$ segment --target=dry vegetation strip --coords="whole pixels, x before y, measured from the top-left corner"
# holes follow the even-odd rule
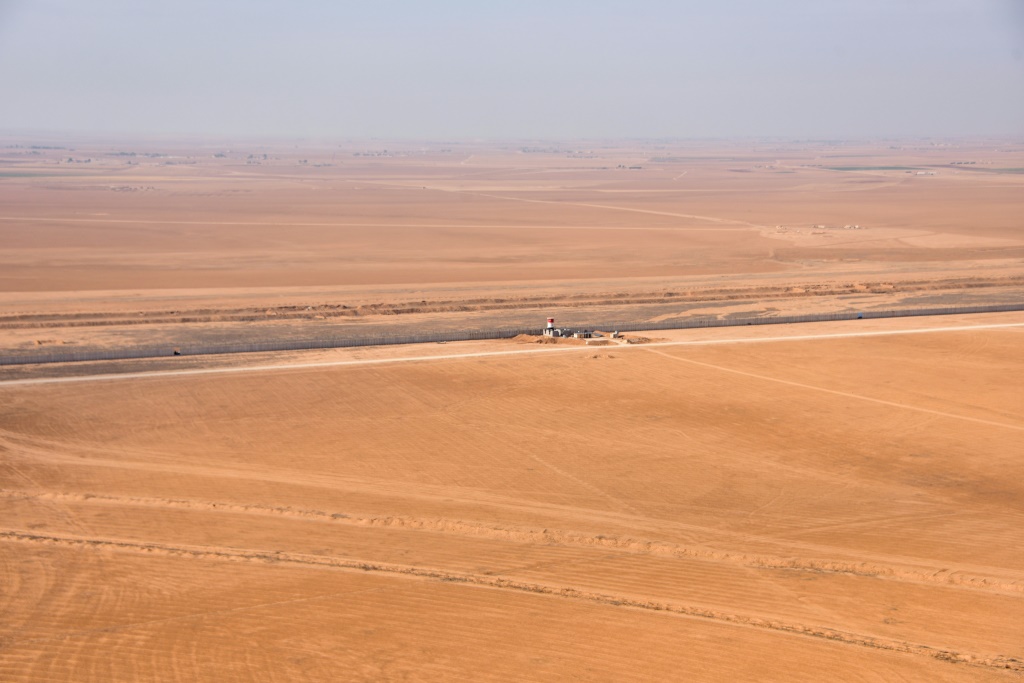
[[[292,319],[372,318],[382,316],[524,310],[550,311],[554,310],[627,305],[637,306],[668,303],[687,304],[771,299],[775,304],[782,301],[870,293],[898,304],[895,294],[979,291],[1024,285],[1024,276],[998,277],[975,277],[967,278],[857,282],[837,283],[833,282],[729,287],[700,286],[678,291],[575,292],[554,295],[474,297],[459,299],[440,298],[393,301],[326,303],[314,301],[305,304],[263,305],[246,307],[184,308],[157,311],[124,309],[116,312],[0,313],[0,329],[34,329],[100,327],[119,325],[192,324],[218,322],[275,322]]]
[[[721,551],[698,545],[690,546],[636,537],[621,537],[607,534],[589,535],[560,530],[479,524],[456,519],[391,516],[364,517],[342,512],[329,512],[298,508],[183,499],[121,497],[98,494],[53,493],[23,489],[15,490],[0,490],[0,496],[22,500],[37,499],[48,502],[123,506],[127,507],[190,510],[227,515],[260,515],[349,526],[406,530],[500,541],[605,550],[635,555],[722,562],[753,568],[781,569],[814,573],[853,575],[895,581],[938,585],[1014,595],[1024,593],[1024,578],[1008,572],[999,577],[994,572],[976,573],[962,570],[952,573],[935,564],[925,567],[920,560],[905,557],[903,562],[805,560],[800,558]],[[11,531],[11,539],[35,539],[33,534]]]
[[[91,539],[66,536],[47,536],[20,532],[0,531],[0,539],[26,543],[135,552],[193,559],[274,564],[295,564],[300,566],[382,573],[420,579],[437,580],[472,586],[529,593],[590,602],[610,606],[632,608],[725,622],[733,625],[758,628],[790,634],[839,642],[844,644],[930,657],[940,660],[1013,671],[1024,671],[1024,662],[1014,657],[1000,656],[989,658],[974,653],[946,650],[919,644],[885,639],[819,627],[787,623],[781,620],[767,620],[740,614],[725,613],[688,606],[584,591],[571,587],[522,582],[498,577],[457,573],[433,568],[383,564],[370,561],[354,560],[280,552],[248,551],[235,549],[173,546],[156,543],[135,543],[110,539]]]

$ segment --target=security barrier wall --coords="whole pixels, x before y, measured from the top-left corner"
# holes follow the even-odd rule
[[[525,327],[466,331],[425,331],[417,334],[356,336],[285,341],[281,340],[242,342],[227,344],[205,344],[170,346],[144,346],[99,350],[66,350],[19,356],[0,356],[0,366],[9,365],[154,358],[178,355],[185,356],[282,351],[480,340],[511,338],[521,334],[541,335],[541,327]],[[900,309],[885,311],[850,311],[783,316],[720,318],[713,316],[651,322],[597,322],[586,325],[589,330],[628,332],[813,322],[1017,311],[1024,310],[1024,303],[1009,304]]]

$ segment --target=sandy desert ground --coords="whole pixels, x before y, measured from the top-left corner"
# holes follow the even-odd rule
[[[504,341],[0,368],[0,681],[554,680],[1013,681],[1024,675],[1023,312],[994,314],[651,332],[648,343],[577,346]],[[1024,290],[1024,146],[1006,141],[867,143],[476,145],[312,148],[12,141],[0,154],[0,354],[29,354],[52,346],[103,347],[185,339],[288,338],[414,327],[490,326],[504,320],[686,317],[1021,301]]]
[[[577,143],[573,146],[529,143],[492,144],[284,145],[11,139],[0,157],[0,350],[31,354],[40,346],[103,347],[159,339],[172,345],[240,337],[290,338],[423,328],[490,327],[539,321],[554,311],[567,322],[639,320],[702,314],[756,314],[1021,300],[1024,295],[1024,143],[1003,140],[881,142]]]
[[[346,365],[127,378],[101,374],[80,381],[0,384],[3,406],[3,633],[0,667],[4,680],[669,680],[1017,680],[1024,665],[1019,625],[1024,617],[1020,441],[1024,426],[1020,378],[1024,314],[788,326],[773,342],[720,343],[728,339],[765,337],[770,328],[668,333],[677,343],[602,347],[554,347],[501,342],[431,346],[438,359],[385,363],[416,349],[322,351],[319,363],[363,361]],[[931,326],[942,332],[888,334]]]

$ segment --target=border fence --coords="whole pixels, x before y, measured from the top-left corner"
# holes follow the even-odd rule
[[[150,345],[102,350],[67,350],[20,356],[0,356],[0,366],[32,364],[156,358],[176,356],[211,355],[426,343],[432,343],[513,338],[521,334],[540,335],[542,327],[520,327],[457,331],[424,331],[416,334],[347,336],[301,340],[277,340],[242,342],[228,344]],[[591,330],[627,332],[813,322],[1017,311],[1024,310],[1024,302],[1008,304],[899,309],[884,311],[850,311],[796,315],[723,318],[712,316],[649,322],[645,321],[590,323],[585,326]]]

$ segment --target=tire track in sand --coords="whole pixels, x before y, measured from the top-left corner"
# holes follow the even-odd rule
[[[638,510],[622,500],[615,497],[596,486],[544,460],[535,454],[526,452],[525,455],[544,467],[569,480],[595,493],[601,497],[611,502],[622,510],[637,516],[643,516]]]
[[[925,408],[917,406],[822,387],[740,370],[673,355],[650,348],[645,348],[649,353],[656,354],[676,361],[700,366],[734,374],[811,390],[817,391],[854,399],[942,417],[969,421],[981,424],[1020,431],[1024,431],[1024,426],[1010,424]]]
[[[137,542],[106,538],[90,538],[38,534],[15,530],[0,531],[0,540],[35,545],[126,552],[211,561],[241,562],[321,568],[334,570],[372,572],[389,576],[423,580],[436,580],[468,586],[545,596],[611,606],[665,613],[681,617],[714,621],[741,627],[759,629],[862,647],[927,657],[942,661],[1024,673],[1024,661],[1004,655],[984,656],[909,642],[821,627],[714,610],[676,603],[643,600],[631,597],[586,591],[571,587],[529,582],[500,577],[447,571],[442,569],[304,554],[207,546],[174,545]]]
[[[0,649],[6,646],[15,645],[20,646],[25,645],[65,641],[77,637],[124,632],[159,624],[163,624],[245,612],[259,609],[310,602],[344,596],[380,591],[380,588],[370,588],[313,595],[283,600],[270,601],[230,608],[209,610],[168,617],[144,620],[96,628],[71,631],[48,637],[17,638],[4,641],[0,638]]]
[[[815,559],[729,552],[647,539],[600,534],[594,535],[548,528],[541,529],[507,526],[492,526],[460,520],[401,516],[362,516],[288,507],[192,500],[6,490],[0,489],[0,497],[11,499],[35,499],[80,504],[92,504],[188,510],[217,513],[268,516],[357,527],[433,533],[461,537],[529,544],[554,545],[684,560],[724,563],[759,569],[774,569],[826,574],[850,575],[909,583],[968,589],[1017,596],[1024,594],[1024,581],[951,566],[903,565],[892,563]]]
[[[737,230],[765,229],[769,226],[756,224],[741,220],[718,217],[662,211],[610,205],[579,202],[533,199],[518,197],[496,195],[480,192],[462,191],[458,193],[495,199],[528,203],[551,204],[562,206],[572,206],[643,214],[704,221],[722,225],[737,226],[726,228],[686,228],[690,230],[726,229]],[[678,230],[682,228],[670,228]]]

